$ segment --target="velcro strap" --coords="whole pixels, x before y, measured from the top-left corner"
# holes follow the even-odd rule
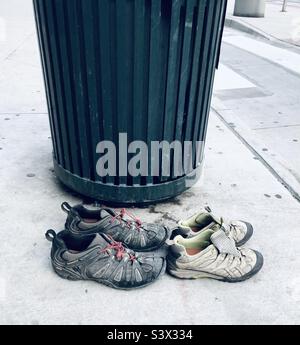
[[[215,247],[217,248],[220,253],[225,254],[230,254],[238,257],[242,256],[236,246],[235,241],[231,238],[228,237],[223,230],[220,230],[216,232],[211,236],[211,240]]]

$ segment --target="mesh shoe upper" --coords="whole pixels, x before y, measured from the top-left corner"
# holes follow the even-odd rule
[[[116,241],[124,243],[130,248],[136,251],[148,251],[156,249],[163,245],[168,236],[168,229],[161,225],[157,224],[143,223],[138,219],[124,209],[119,214],[108,208],[98,208],[91,211],[82,205],[78,205],[68,210],[68,215],[66,223],[66,228],[75,236],[79,236],[97,233],[101,233],[111,236]]]
[[[67,231],[63,231],[54,237],[51,255],[52,263],[55,271],[61,276],[65,278],[75,280],[79,279],[88,280],[93,280],[111,287],[121,289],[129,289],[141,287],[148,285],[156,280],[165,271],[165,258],[156,255],[137,253],[126,248],[120,243],[112,240],[106,236],[97,234],[86,237],[80,240],[76,239]]]

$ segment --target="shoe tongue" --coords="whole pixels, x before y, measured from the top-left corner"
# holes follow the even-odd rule
[[[215,232],[216,232],[221,229],[221,225],[217,223],[216,223],[209,228],[214,231]]]
[[[219,230],[217,231],[211,235],[211,241],[216,248],[217,248],[220,253],[225,254],[231,254],[235,256],[240,257],[240,253],[236,247],[235,243],[233,239],[228,237],[223,230]]]
[[[103,248],[108,247],[106,246],[110,244],[110,243],[108,239],[104,238],[104,236],[97,234],[96,233],[95,237],[91,243],[88,248],[90,248],[97,245],[97,246],[101,246],[101,248]]]
[[[204,227],[208,225],[213,222],[220,224],[220,218],[219,220],[216,216],[215,218],[211,213],[209,213],[205,210],[201,212],[197,215],[197,216],[195,220],[196,223],[201,226],[201,225]]]

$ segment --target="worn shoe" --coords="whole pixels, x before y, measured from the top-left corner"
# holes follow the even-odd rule
[[[51,258],[53,267],[55,271],[60,277],[71,280],[92,280],[113,288],[129,290],[146,286],[152,283],[160,277],[165,271],[166,262],[165,258],[151,254],[138,254],[126,248],[120,243],[114,241],[105,235],[93,234],[79,239],[72,236],[69,231],[63,231],[57,234],[52,229],[46,232],[46,238],[52,242]]]
[[[222,217],[219,218],[213,215],[211,209],[207,207],[198,212],[197,214],[186,220],[183,220],[178,223],[178,228],[173,237],[180,234],[185,237],[192,237],[207,229],[211,229],[217,232],[221,227],[229,237],[233,238],[237,246],[241,246],[249,240],[253,234],[253,228],[251,224],[247,222],[243,221],[231,221],[225,222]]]
[[[167,269],[170,274],[176,277],[184,279],[211,278],[227,282],[240,282],[250,278],[262,268],[263,264],[263,256],[258,252],[250,249],[242,248],[237,248],[233,239],[226,236],[225,232],[221,230],[215,231],[208,229],[191,238],[185,239],[181,236],[178,236],[172,241],[167,259]]]
[[[131,249],[135,251],[151,251],[160,248],[165,242],[169,235],[167,227],[157,224],[142,223],[140,220],[124,209],[123,208],[119,214],[108,208],[99,208],[89,209],[83,205],[79,205],[72,207],[67,203],[63,203],[62,208],[68,215],[65,227],[68,230],[75,236],[83,236],[98,233],[109,235],[116,241],[124,243]]]

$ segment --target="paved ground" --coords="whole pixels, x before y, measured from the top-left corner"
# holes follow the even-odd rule
[[[217,74],[215,89],[215,98],[212,105],[222,116],[270,166],[294,193],[300,200],[300,158],[299,154],[300,144],[300,118],[299,114],[300,102],[299,96],[300,80],[300,71],[298,62],[300,58],[300,47],[297,52],[275,47],[266,42],[252,38],[237,31],[226,29],[224,35],[221,59],[221,67]]]
[[[56,276],[51,269],[49,258],[50,245],[44,238],[44,231],[49,228],[60,229],[65,219],[59,208],[61,202],[66,200],[72,203],[80,201],[80,197],[69,193],[59,184],[52,171],[51,152],[51,143],[34,28],[30,0],[11,0],[0,4],[0,12],[6,23],[8,39],[0,42],[0,187],[1,235],[0,250],[2,262],[0,266],[0,324],[169,324],[298,324],[300,319],[300,260],[298,255],[300,243],[299,227],[300,217],[300,204],[279,181],[274,171],[267,169],[262,157],[253,153],[253,147],[248,138],[240,137],[239,127],[229,122],[220,111],[229,108],[235,113],[236,105],[233,100],[233,89],[243,94],[238,101],[241,109],[233,122],[238,124],[241,117],[248,132],[256,137],[257,127],[254,109],[245,105],[261,104],[259,100],[266,99],[278,91],[273,80],[268,81],[260,75],[260,79],[247,77],[251,72],[242,59],[251,59],[251,65],[253,69],[264,60],[234,46],[224,45],[222,67],[217,81],[214,102],[219,114],[212,111],[206,149],[206,164],[204,178],[198,185],[175,200],[146,209],[133,210],[145,220],[163,221],[170,225],[180,218],[193,213],[204,204],[209,204],[218,214],[250,220],[254,225],[255,233],[248,245],[264,253],[265,265],[261,273],[247,282],[232,285],[209,280],[195,281],[182,281],[166,276],[148,288],[130,292],[116,291],[94,283],[65,281]],[[278,116],[270,112],[263,116],[265,122],[274,121],[270,116]],[[285,97],[295,97],[290,88]],[[275,145],[268,143],[268,147],[275,153]],[[287,76],[280,70],[286,87]],[[280,143],[276,149],[278,154],[284,144]],[[248,110],[252,120],[248,122],[246,114]],[[291,83],[297,83],[296,77],[291,76]],[[265,136],[268,140],[273,135],[269,132]],[[248,99],[251,88],[252,95],[252,102]],[[228,31],[227,38],[234,33]],[[298,138],[292,131],[292,138]],[[291,147],[286,146],[286,154]],[[242,64],[236,67],[238,60]]]
[[[287,12],[282,12],[282,8],[283,0],[270,0],[266,2],[266,9],[264,18],[237,17],[233,15],[234,4],[235,0],[228,0],[228,24],[229,24],[235,27],[239,27],[247,31],[249,30],[260,35],[291,44],[300,46],[300,2],[296,0],[288,0]]]

